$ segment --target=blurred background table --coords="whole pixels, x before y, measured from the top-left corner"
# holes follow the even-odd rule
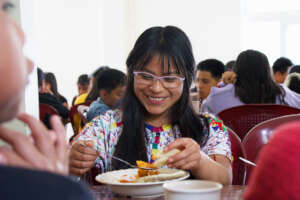
[[[107,186],[103,185],[98,185],[96,186],[92,186],[91,189],[93,194],[95,198],[95,200],[121,200],[130,199],[132,200],[139,199],[141,198],[127,197],[122,196],[112,193],[111,191]],[[221,200],[242,200],[242,196],[245,188],[245,186],[237,185],[231,185],[229,186],[225,186],[222,190]],[[150,198],[142,198],[145,200],[163,200],[165,199],[164,196],[160,196],[162,197]]]

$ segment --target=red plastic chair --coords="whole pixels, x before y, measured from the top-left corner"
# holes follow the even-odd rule
[[[59,115],[58,111],[55,108],[48,104],[40,103],[39,104],[39,108],[40,114],[39,112],[40,121],[41,121],[45,124],[48,129],[51,129],[51,126],[49,121],[51,116],[52,115],[57,114],[55,115]]]
[[[42,103],[39,103],[39,108],[40,114],[39,112],[40,116],[40,120],[43,121],[48,114],[49,118],[50,116],[55,114],[58,115],[59,115],[58,111],[53,107],[50,105]]]
[[[260,151],[267,142],[268,142],[271,135],[274,131],[277,128],[283,124],[286,123],[294,121],[299,121],[300,123],[300,114],[296,114],[294,115],[289,115],[283,116],[265,121],[257,125],[249,131],[243,140],[242,143],[244,147],[246,154],[246,158],[251,161],[255,163]],[[247,165],[246,174],[246,184],[247,184],[252,171],[253,167],[249,165]]]
[[[78,113],[83,123],[84,126],[88,121],[87,117],[87,113],[89,109],[89,106],[85,105],[80,105],[77,107]]]
[[[300,109],[295,108],[284,105],[272,104],[247,104],[235,107],[234,107],[221,111],[218,115],[222,120],[226,126],[230,127],[231,129],[235,131],[242,140],[249,130],[257,124],[266,120],[286,115],[295,114],[300,114]]]
[[[246,167],[245,163],[238,159],[240,157],[245,157],[245,151],[243,146],[241,142],[241,140],[235,132],[229,128],[227,130],[229,134],[229,136],[231,143],[232,158],[233,160],[232,165],[233,177],[232,184],[235,185],[244,185],[245,183],[245,177]]]

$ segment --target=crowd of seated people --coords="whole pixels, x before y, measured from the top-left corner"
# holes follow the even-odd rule
[[[300,95],[294,92],[282,84],[278,85],[275,82],[270,71],[270,67],[267,56],[257,50],[247,50],[240,53],[233,68],[233,72],[235,76],[233,83],[220,88],[212,87],[210,94],[201,106],[201,112],[208,112],[216,115],[223,110],[236,106],[247,104],[251,104],[268,103],[289,105],[293,107],[300,108]]]

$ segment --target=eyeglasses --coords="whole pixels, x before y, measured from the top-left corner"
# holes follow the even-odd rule
[[[177,76],[156,76],[150,73],[137,71],[134,71],[133,73],[137,82],[137,83],[145,85],[151,85],[154,81],[159,80],[161,84],[162,84],[164,88],[175,88],[180,86],[185,79],[186,78],[184,78]]]

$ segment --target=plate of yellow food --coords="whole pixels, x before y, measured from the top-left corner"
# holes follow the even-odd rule
[[[119,170],[112,171],[97,175],[95,179],[99,182],[108,186],[112,191],[112,192],[126,196],[147,197],[159,196],[163,195],[163,189],[162,185],[167,182],[178,181],[186,179],[190,176],[189,172],[182,170],[178,169],[166,168],[158,168],[162,165],[166,164],[167,158],[164,162],[158,161],[151,164],[143,161],[136,161],[137,166],[142,167],[153,168],[153,170],[143,170],[139,168],[134,168]]]

